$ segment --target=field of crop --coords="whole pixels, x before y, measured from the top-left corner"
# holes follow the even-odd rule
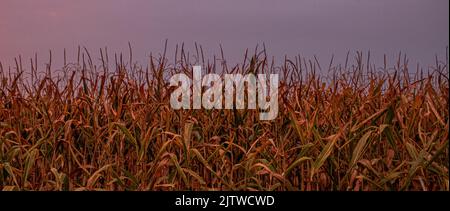
[[[54,68],[49,60],[46,69],[38,68],[37,57],[25,62],[17,58],[15,67],[7,68],[0,65],[0,190],[307,190],[449,190],[449,98],[448,59],[421,68],[411,64],[400,54],[392,66],[387,65],[391,60],[375,66],[370,63],[370,55],[359,52],[351,55],[341,64],[320,65],[317,58],[307,59],[299,57],[287,58],[278,64],[273,62],[262,52],[248,53],[239,65],[231,66],[216,58],[212,63],[204,60],[202,53],[188,55],[183,49],[178,49],[174,59],[166,59],[165,54],[150,58],[148,64],[141,66],[133,62],[131,55],[124,58],[120,55],[108,56],[105,48],[95,57],[80,48],[75,62],[68,62],[64,54],[64,68]],[[173,88],[168,85],[168,78],[173,74],[182,72],[189,75],[194,64],[201,64],[206,72],[227,73],[279,73],[279,115],[274,121],[259,121],[258,110],[173,110],[169,105],[170,94]]]

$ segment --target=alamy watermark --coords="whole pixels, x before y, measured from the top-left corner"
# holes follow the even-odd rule
[[[245,109],[245,95],[247,92],[247,109],[261,109],[259,116],[260,120],[272,120],[276,118],[278,114],[278,74],[252,74],[252,73],[244,75],[240,74],[224,74],[224,80],[217,74],[206,74],[202,79],[201,66],[193,66],[193,75],[192,80],[186,75],[182,73],[174,75],[170,78],[170,86],[179,86],[171,93],[170,102],[172,109],[201,109],[202,107],[205,109]],[[206,89],[202,92],[204,86]]]

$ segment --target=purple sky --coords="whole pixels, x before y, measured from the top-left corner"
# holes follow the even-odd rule
[[[61,60],[64,47],[70,57],[75,60],[76,46],[84,45],[97,56],[99,47],[108,46],[110,54],[119,51],[127,52],[127,41],[132,43],[136,60],[144,60],[151,52],[158,53],[162,51],[164,40],[169,38],[169,47],[172,51],[177,43],[185,42],[186,47],[193,53],[194,42],[201,43],[207,55],[219,54],[219,43],[223,46],[226,58],[232,61],[240,61],[246,48],[254,49],[256,45],[264,42],[270,55],[282,58],[285,54],[294,56],[299,53],[307,57],[317,55],[320,61],[328,64],[331,54],[335,54],[337,61],[342,63],[348,50],[370,50],[375,60],[382,58],[384,52],[391,58],[400,51],[406,52],[412,62],[432,64],[436,53],[444,60],[445,49],[449,42],[449,0],[329,0],[190,0],[48,0],[0,0],[0,62],[11,64],[13,58],[20,54],[27,61],[30,56],[37,52],[42,63],[48,58],[48,50],[53,49],[56,60]]]

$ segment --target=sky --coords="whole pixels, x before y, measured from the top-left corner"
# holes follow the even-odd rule
[[[308,58],[314,55],[322,62],[328,64],[332,54],[337,62],[344,62],[347,51],[354,52],[358,50],[366,52],[370,50],[375,61],[380,61],[384,54],[393,59],[400,51],[407,54],[412,63],[433,64],[435,55],[444,60],[449,40],[449,0],[270,0],[63,0],[0,0],[0,60],[5,65],[12,64],[13,58],[19,55],[26,61],[37,52],[41,63],[48,59],[48,51],[52,49],[55,61],[62,61],[63,49],[66,48],[69,59],[75,60],[77,45],[84,46],[99,58],[99,48],[108,47],[109,53],[122,52],[127,55],[129,41],[133,48],[133,54],[136,61],[145,64],[150,52],[157,54],[162,52],[165,40],[168,39],[169,52],[174,52],[175,45],[184,42],[188,51],[195,52],[194,42],[201,44],[206,55],[220,55],[219,45],[222,45],[228,63],[234,63],[242,60],[246,48],[253,49],[258,45],[265,44],[269,56],[273,56],[280,61],[285,55],[294,56],[299,54]]]

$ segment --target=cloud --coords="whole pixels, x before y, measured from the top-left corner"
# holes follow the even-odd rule
[[[53,17],[58,17],[59,15],[59,13],[55,11],[50,11],[46,14],[48,14],[48,16]]]

